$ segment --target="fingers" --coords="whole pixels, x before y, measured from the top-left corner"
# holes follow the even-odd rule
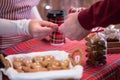
[[[53,29],[48,27],[43,27],[41,31],[46,32],[49,34],[53,32]]]
[[[54,23],[46,21],[40,21],[40,25],[44,27],[49,27],[53,29],[54,30],[56,30],[58,27],[58,25]]]
[[[47,27],[57,26],[57,24],[47,21],[40,21],[41,26],[49,26]]]
[[[72,7],[69,9],[69,13],[82,12],[80,11],[87,9],[84,7],[80,7],[78,8]]]
[[[58,27],[58,31],[61,33],[65,33],[62,31],[64,31],[62,27],[64,27],[64,24],[61,24],[59,28]]]
[[[34,39],[42,39],[46,37],[47,36],[51,35],[53,31],[53,29],[46,27],[41,27],[41,29],[37,32],[33,34]]]
[[[72,13],[76,12],[76,8],[72,7],[70,8],[68,13]]]

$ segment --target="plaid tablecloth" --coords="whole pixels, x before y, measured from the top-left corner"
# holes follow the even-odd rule
[[[9,55],[12,54],[26,53],[33,52],[42,51],[57,50],[63,50],[69,52],[69,53],[77,49],[81,49],[83,52],[83,59],[81,64],[84,68],[84,70],[83,74],[82,79],[79,80],[120,80],[120,53],[114,54],[107,54],[107,64],[103,66],[99,67],[91,67],[86,65],[86,55],[85,57],[86,53],[85,51],[86,47],[85,44],[85,40],[77,41],[71,41],[67,39],[66,38],[66,43],[64,45],[56,46],[50,45],[50,43],[38,40],[31,39],[33,40],[30,40],[26,42],[18,44],[18,45],[4,50],[4,53],[9,54]],[[4,80],[6,80],[5,77]]]

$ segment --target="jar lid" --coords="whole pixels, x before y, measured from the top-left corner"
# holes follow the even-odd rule
[[[53,18],[60,17],[64,17],[65,16],[65,12],[62,10],[52,10],[48,12],[47,17],[48,18]]]

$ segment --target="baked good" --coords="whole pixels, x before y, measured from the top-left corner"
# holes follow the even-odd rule
[[[36,56],[32,58],[26,58],[14,57],[13,61],[12,64],[13,62],[13,67],[16,71],[21,72],[27,72],[25,73],[32,72],[47,71],[56,70],[69,69],[69,60],[66,60],[68,59],[61,61],[63,60],[59,60],[55,59],[55,57],[51,55],[47,55],[43,56]]]
[[[87,54],[86,57],[88,58],[86,62],[87,65],[94,66],[98,66],[106,64],[106,41],[100,34],[96,33],[94,34],[89,34],[91,35],[87,36],[86,41],[87,48],[86,49]]]
[[[107,42],[118,42],[119,40],[120,35],[119,37],[120,32],[119,29],[111,28],[105,28],[103,32],[101,32],[105,35]]]

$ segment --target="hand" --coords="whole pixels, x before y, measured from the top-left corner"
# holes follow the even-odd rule
[[[85,9],[87,8],[83,7],[80,7],[78,8],[72,7],[70,8],[68,13],[71,13],[80,12]]]
[[[66,19],[63,24],[59,27],[59,31],[61,32],[67,37],[72,40],[80,40],[87,36],[90,32],[90,30],[85,30],[80,24],[78,20],[78,14],[80,13],[77,12],[75,13],[68,14],[67,18]]]
[[[53,31],[57,30],[57,27],[58,25],[51,22],[46,21],[32,20],[31,20],[29,24],[29,31],[33,38],[38,39],[42,39],[50,35]]]

